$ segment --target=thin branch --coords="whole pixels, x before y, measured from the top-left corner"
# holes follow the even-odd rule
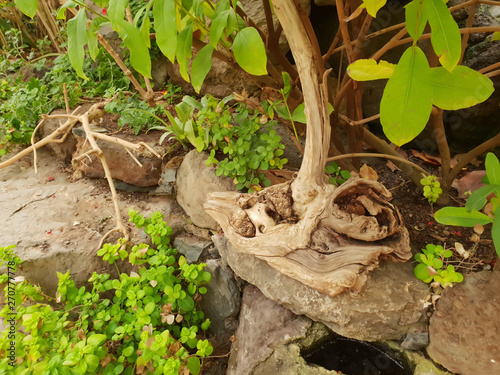
[[[443,196],[445,196],[451,186],[452,181],[448,178],[450,171],[450,159],[451,159],[449,146],[447,141],[446,136],[443,120],[443,110],[433,107],[430,118],[431,123],[433,127],[435,137],[441,159],[441,170],[443,186],[442,187],[444,192]]]
[[[337,11],[338,13],[338,18],[340,23],[339,27],[341,31],[344,46],[345,46],[348,59],[349,63],[353,63],[353,55],[352,57],[353,52],[347,24],[344,20],[346,16],[344,12],[344,5],[342,0],[336,0]]]
[[[416,164],[406,159],[392,155],[375,153],[347,153],[349,154],[344,154],[332,157],[326,158],[327,162],[334,161],[346,158],[370,157],[383,158],[396,161],[407,164],[411,166],[419,171],[425,175],[430,174],[422,168]]]
[[[478,5],[477,0],[470,5],[469,9],[469,13],[466,24],[466,28],[469,29],[473,26]],[[461,64],[464,57],[465,52],[467,45],[469,37],[469,32],[467,32],[463,34],[463,35],[461,43],[461,56],[459,61],[458,64]]]
[[[346,124],[350,126],[355,126],[362,125],[380,118],[380,114],[377,114],[364,119],[355,121],[342,114],[339,114],[339,119]]]
[[[500,68],[500,62],[497,62],[497,63],[490,65],[478,71],[479,73],[483,74],[490,71],[495,69]]]

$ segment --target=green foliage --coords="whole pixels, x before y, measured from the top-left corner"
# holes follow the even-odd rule
[[[442,191],[440,184],[436,176],[432,175],[426,175],[422,174],[423,178],[419,181],[423,186],[423,194],[425,198],[427,198],[428,202],[432,205],[436,202],[440,195],[441,195]]]
[[[400,146],[412,140],[423,130],[429,119],[433,105],[446,110],[455,110],[469,107],[484,101],[494,92],[493,83],[489,78],[465,66],[457,66],[461,52],[461,41],[459,29],[445,3],[440,0],[414,0],[406,5],[406,29],[415,42],[403,54],[395,68],[385,61],[359,60],[348,66],[348,73],[353,79],[361,81],[389,78],[380,105],[380,119],[385,135],[395,144]],[[421,36],[427,23],[431,29],[431,45],[438,56],[442,67],[430,68],[427,59],[416,43]],[[365,1],[368,10],[369,4]]]
[[[171,82],[168,82],[163,93],[165,101],[166,100],[168,104],[174,104],[178,102],[181,98],[182,96],[182,92],[183,92],[181,87],[177,86]]]
[[[118,278],[111,278],[109,274],[99,274],[95,272],[89,280],[92,289],[88,292],[85,287],[77,288],[69,273],[57,273],[59,280],[56,302],[40,293],[39,289],[23,279],[15,284],[15,333],[9,338],[9,330],[4,330],[0,336],[0,373],[48,375],[53,374],[179,374],[182,368],[187,368],[190,374],[199,375],[201,367],[201,358],[211,355],[213,349],[209,341],[200,337],[200,330],[206,330],[211,322],[197,309],[196,303],[206,291],[205,285],[210,281],[211,275],[204,270],[205,264],[188,265],[184,257],[177,257],[177,251],[169,245],[171,230],[163,220],[163,216],[157,211],[147,218],[131,210],[129,219],[151,236],[153,246],[142,244],[131,247],[123,241],[113,245],[107,244],[97,253],[111,263],[127,258],[132,264],[140,265],[137,272],[121,273]],[[0,248],[0,262],[7,262],[11,265],[22,263],[13,253],[11,247]],[[1,317],[9,320],[11,311],[7,304],[0,313]],[[11,343],[14,342],[16,357],[12,359],[8,357]],[[26,306],[22,303],[41,301],[45,302]],[[8,365],[11,360],[16,363],[14,367]],[[2,281],[8,281],[2,274]]]
[[[463,275],[455,271],[454,266],[448,265],[444,270],[444,260],[452,256],[452,252],[449,250],[445,250],[441,245],[435,246],[437,245],[428,244],[425,249],[422,249],[422,253],[415,254],[415,259],[419,264],[414,268],[414,273],[417,278],[427,283],[436,282],[444,288],[453,286],[453,283],[458,283],[463,281]]]
[[[219,100],[207,94],[199,102],[190,97],[184,97],[183,102],[176,106],[178,117],[174,118],[168,114],[175,134],[181,140],[187,139],[200,152],[204,150],[210,150],[210,156],[207,161],[207,165],[217,164],[216,176],[224,175],[233,178],[237,189],[250,188],[262,182],[265,186],[269,186],[270,182],[259,170],[263,171],[276,168],[282,169],[283,165],[287,162],[287,158],[281,158],[285,146],[281,143],[281,138],[273,128],[275,121],[270,121],[260,113],[249,110],[242,102],[231,107],[227,103],[231,100],[232,96]]]
[[[120,130],[123,126],[127,126],[134,130],[135,135],[139,134],[141,130],[153,128],[159,125],[159,121],[153,116],[159,109],[159,107],[155,108],[149,106],[145,101],[141,100],[135,95],[126,98],[123,94],[120,94],[118,98],[110,102],[105,105],[105,110],[110,113],[121,115],[118,121],[118,126]]]
[[[486,174],[486,178],[482,181],[487,185],[478,189],[471,194],[467,200],[465,207],[445,207],[437,211],[434,216],[437,222],[447,225],[455,225],[459,226],[472,227],[476,224],[483,225],[493,223],[492,230],[492,235],[494,246],[499,257],[500,255],[500,214],[498,208],[500,201],[500,163],[497,157],[492,153],[488,153],[485,160]],[[493,218],[478,211],[484,208],[488,201],[491,205],[491,210]]]
[[[337,163],[333,162],[331,162],[325,166],[325,173],[328,175],[329,181],[331,184],[339,186],[345,182],[351,177],[351,173],[347,170],[343,170],[339,167]]]

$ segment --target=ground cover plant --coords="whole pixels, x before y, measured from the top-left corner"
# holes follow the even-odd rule
[[[163,221],[163,217],[158,211],[147,218],[131,210],[129,219],[150,237],[152,244],[129,244],[121,240],[114,244],[105,244],[97,253],[105,261],[116,266],[119,277],[94,272],[89,281],[91,288],[76,287],[69,273],[58,273],[59,282],[56,296],[47,296],[37,287],[23,277],[9,278],[8,274],[2,274],[1,281],[5,286],[7,303],[0,314],[14,328],[5,330],[0,337],[0,372],[15,374],[177,374],[181,371],[196,375],[200,373],[202,359],[212,353],[213,349],[210,343],[201,336],[211,323],[197,307],[197,303],[206,292],[205,286],[212,276],[204,270],[205,264],[190,264],[170,246],[171,228]],[[22,262],[15,254],[14,246],[0,248],[0,264],[6,264],[14,273]],[[129,262],[137,267],[128,274],[119,272],[119,267]],[[11,342],[15,342],[15,357],[9,357]]]

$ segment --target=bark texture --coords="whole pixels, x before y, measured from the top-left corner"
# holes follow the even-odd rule
[[[307,138],[303,162],[297,176],[292,182],[273,186],[253,195],[234,193],[211,193],[204,208],[221,226],[229,240],[239,249],[263,259],[280,272],[328,295],[336,295],[346,290],[361,291],[366,281],[368,272],[377,267],[380,259],[390,257],[396,260],[406,261],[411,257],[408,234],[398,210],[390,203],[391,194],[378,182],[361,179],[355,176],[338,188],[328,183],[324,170],[330,142],[330,130],[326,73],[321,77],[313,46],[294,2],[287,0],[273,0],[274,8],[289,42],[297,67],[301,81],[307,120]]]

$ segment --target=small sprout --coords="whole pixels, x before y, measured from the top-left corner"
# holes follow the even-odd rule
[[[425,176],[423,173],[423,178],[419,181],[423,186],[423,194],[424,196],[432,206],[438,199],[442,192],[439,181],[438,181],[436,176],[432,175]]]
[[[476,242],[475,243],[479,242],[480,238],[475,232],[470,238],[471,243],[472,242]]]
[[[430,284],[432,286],[430,287],[437,288],[442,285],[439,283],[441,282],[435,281]]]
[[[428,266],[427,269],[429,273],[429,275],[434,276],[439,274],[437,272],[432,266]]]
[[[477,223],[474,226],[474,231],[477,235],[481,235],[484,231],[484,227],[481,224]]]
[[[463,257],[465,259],[469,258],[470,254],[469,252],[465,250],[462,244],[458,242],[455,243],[455,248],[459,255]]]

